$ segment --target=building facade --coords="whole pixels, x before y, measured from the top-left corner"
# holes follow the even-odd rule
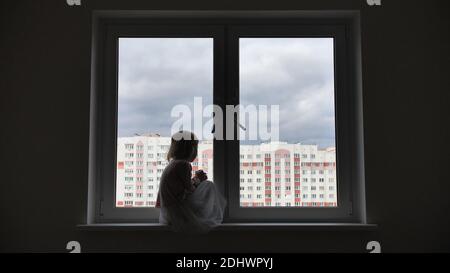
[[[240,205],[244,207],[332,207],[337,205],[336,153],[335,148],[319,149],[317,145],[290,144],[285,142],[272,142],[255,145],[241,145],[240,160]],[[168,163],[166,157],[170,144],[170,137],[162,137],[156,134],[149,134],[137,136],[118,138],[117,149],[116,200],[116,207],[155,207],[161,174]],[[214,181],[213,171],[213,145],[211,141],[204,141],[199,143],[198,156],[192,164],[192,173],[201,168],[207,173],[208,179]]]

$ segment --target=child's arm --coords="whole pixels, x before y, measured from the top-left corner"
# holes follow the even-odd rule
[[[193,185],[191,177],[192,177],[192,167],[190,163],[188,162],[186,162],[184,167],[184,171],[182,177],[184,184],[185,189],[188,193],[192,193],[195,189],[194,185]]]

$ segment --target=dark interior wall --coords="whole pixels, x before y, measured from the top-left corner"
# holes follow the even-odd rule
[[[384,252],[413,251],[450,251],[450,181],[448,173],[450,128],[449,111],[450,43],[449,4],[446,0],[423,1],[382,0],[382,7],[369,7],[364,0],[291,0],[204,1],[192,0],[154,1],[82,0],[82,7],[68,7],[65,0],[2,1],[1,28],[1,144],[2,174],[0,180],[0,251],[64,251],[67,241],[76,240],[82,244],[83,251],[133,251],[172,252],[176,251],[235,252],[247,251],[260,252],[364,252],[366,243],[371,240],[380,240]],[[91,13],[94,9],[203,10],[293,10],[352,9],[361,10],[367,209],[369,223],[380,224],[375,231],[328,230],[324,231],[291,230],[287,231],[215,231],[207,235],[187,238],[164,231],[79,231],[75,225],[85,222],[87,197],[90,78]]]

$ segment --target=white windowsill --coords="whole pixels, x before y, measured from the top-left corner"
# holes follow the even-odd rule
[[[347,223],[224,223],[214,229],[215,230],[274,230],[282,229],[305,230],[355,230],[368,231],[375,230],[378,226],[375,224]],[[81,224],[77,226],[80,230],[96,231],[109,230],[170,230],[167,226],[156,223],[97,223],[95,224]]]

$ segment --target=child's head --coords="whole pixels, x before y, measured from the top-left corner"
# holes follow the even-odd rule
[[[167,154],[167,160],[175,159],[182,160],[186,160],[192,162],[197,156],[198,140],[194,133],[187,131],[180,131],[172,135],[170,148]]]

